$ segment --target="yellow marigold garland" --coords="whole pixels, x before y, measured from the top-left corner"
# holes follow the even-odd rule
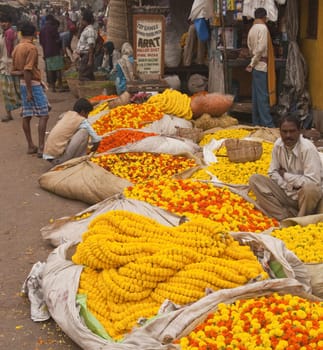
[[[163,92],[150,97],[146,103],[156,106],[160,110],[167,114],[173,115],[184,118],[188,120],[192,119],[192,112],[190,104],[191,104],[191,98],[187,94],[179,92],[180,91],[169,89],[163,90]]]
[[[273,231],[272,234],[275,237],[282,240],[286,245],[287,248],[292,251],[297,255],[300,260],[306,263],[323,263],[323,221],[315,224],[310,224],[303,227],[299,225],[292,226],[278,230],[278,229]]]
[[[260,232],[272,227],[278,226],[277,220],[267,217],[258,210],[249,202],[248,202],[240,196],[232,192],[226,187],[222,188],[216,187],[211,184],[191,179],[180,180],[178,179],[154,179],[144,183],[138,183],[134,186],[129,187],[124,190],[125,196],[133,199],[142,200],[176,214],[186,216],[190,218],[200,216],[208,218],[214,221],[222,223],[225,229],[232,231]]]
[[[255,278],[263,279],[268,277],[248,246],[241,246],[224,230],[222,225],[203,218],[196,218],[177,227],[166,227],[149,218],[122,210],[116,210],[98,216],[92,220],[72,259],[74,263],[85,265],[80,280],[79,293],[87,294],[89,310],[95,315],[113,338],[119,339],[136,325],[139,318],[150,318],[156,314],[160,305],[166,298],[178,304],[186,304],[195,301],[203,296],[207,287],[215,289],[231,288],[244,284]]]

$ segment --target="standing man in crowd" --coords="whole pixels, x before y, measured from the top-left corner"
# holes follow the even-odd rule
[[[56,20],[53,15],[50,14],[46,16],[46,21],[45,25],[41,28],[39,36],[39,42],[42,47],[46,66],[46,70],[48,75],[48,82],[53,92],[56,92],[56,81],[58,84],[58,91],[63,91],[62,75],[62,71],[64,67],[64,61],[62,53],[62,45],[56,22]]]
[[[12,74],[20,77],[20,89],[22,100],[22,107],[23,129],[28,145],[27,153],[30,154],[37,153],[38,158],[42,158],[44,146],[46,129],[49,111],[48,108],[48,101],[42,83],[40,70],[38,66],[38,52],[37,48],[33,42],[35,35],[36,27],[30,22],[23,22],[20,29],[22,37],[21,41],[15,48],[12,55],[13,61]],[[33,116],[39,117],[38,132],[38,149],[34,144],[32,139],[30,122]]]
[[[270,34],[266,24],[267,16],[267,11],[263,8],[257,8],[255,11],[255,19],[253,25],[249,31],[247,41],[250,52],[252,56],[250,64],[247,66],[246,70],[252,74],[252,124],[267,127],[275,127],[270,112],[270,107],[276,103],[276,96],[275,61],[273,47]]]
[[[323,168],[318,150],[310,140],[304,138],[301,134],[301,127],[299,119],[296,116],[290,115],[282,117],[280,124],[280,133],[281,137],[276,140],[272,153],[272,159],[268,173],[269,177],[257,174],[251,176],[249,182],[250,187],[256,196],[258,204],[270,215],[280,220],[290,217],[302,216],[319,213],[323,210]]]
[[[12,111],[16,109],[21,107],[21,103],[19,87],[19,77],[11,76],[12,54],[14,48],[17,43],[17,35],[16,31],[12,27],[12,21],[10,15],[6,15],[2,14],[0,20],[0,25],[2,29],[2,33],[0,36],[0,84],[2,88],[2,94],[4,102],[4,106],[6,111],[6,115],[1,118],[1,122],[7,122],[13,119],[12,115]]]
[[[84,81],[91,80],[95,80],[94,73],[95,68],[94,65],[94,54],[96,41],[97,37],[97,33],[93,26],[94,20],[94,16],[90,10],[87,9],[83,11],[81,24],[83,28],[78,42],[76,50],[79,55],[78,70],[79,76],[79,80]]]

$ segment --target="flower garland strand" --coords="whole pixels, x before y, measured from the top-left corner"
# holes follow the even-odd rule
[[[240,246],[221,225],[204,218],[196,218],[177,227],[166,227],[147,217],[126,211],[116,210],[98,216],[90,222],[88,231],[84,235],[72,258],[73,263],[86,266],[80,277],[79,293],[87,294],[88,308],[103,325],[113,338],[120,339],[136,325],[139,318],[147,319],[155,316],[162,302],[167,299],[181,305],[193,302],[204,296],[206,288],[219,289],[236,287],[247,283],[251,280],[269,278],[248,246]]]

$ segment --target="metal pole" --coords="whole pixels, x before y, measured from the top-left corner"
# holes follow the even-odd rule
[[[223,1],[221,1],[221,7],[220,16],[222,32],[223,52],[223,63],[224,83],[224,89],[225,93],[228,93],[228,81],[227,54],[226,38],[225,31],[224,15],[223,14],[224,9],[223,5]]]

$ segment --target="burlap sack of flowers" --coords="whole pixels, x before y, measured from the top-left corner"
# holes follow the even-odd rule
[[[41,175],[39,179],[39,183],[42,188],[66,198],[78,200],[90,204],[95,204],[115,194],[122,193],[123,189],[132,184],[128,181],[120,178],[107,171],[103,168],[91,162],[88,156],[84,156],[70,160],[54,167],[49,171]]]
[[[207,113],[202,114],[200,117],[193,121],[195,127],[204,130],[204,131],[215,128],[224,128],[238,124],[238,120],[228,115],[223,115],[219,117],[213,117],[209,114]]]
[[[226,148],[228,157],[231,162],[238,162],[242,163],[255,161],[260,159],[263,150],[261,142],[247,140],[235,139],[227,139],[224,141],[224,145]]]
[[[280,133],[278,128],[270,128],[260,127],[250,133],[249,137],[256,138],[262,141],[266,141],[274,143],[280,136]]]
[[[142,327],[135,329],[120,342],[115,342],[111,339],[98,336],[85,324],[84,320],[80,315],[80,306],[76,300],[80,277],[83,267],[72,262],[70,258],[75,248],[75,242],[68,242],[61,245],[52,252],[47,259],[42,278],[42,285],[44,298],[51,316],[62,330],[77,344],[83,349],[92,350],[100,349],[105,350],[174,350],[179,348],[172,341],[186,335],[205,319],[209,313],[216,311],[220,303],[230,304],[237,300],[269,295],[275,292],[282,294],[292,294],[311,300],[318,300],[304,291],[303,285],[294,279],[288,278],[256,282],[232,289],[225,289],[210,293],[196,302],[180,308],[169,302],[159,316],[147,323]]]

